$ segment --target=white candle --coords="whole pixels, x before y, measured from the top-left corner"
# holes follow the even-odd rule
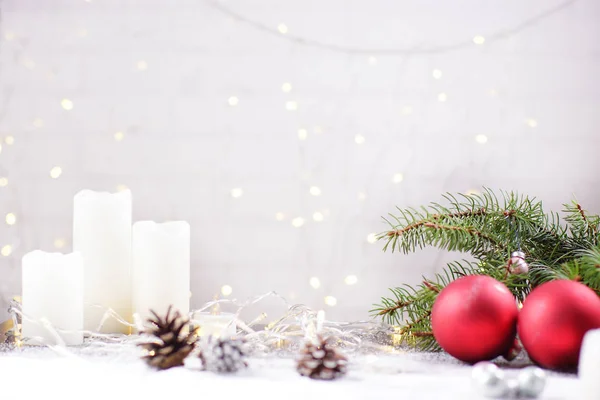
[[[183,315],[189,314],[190,290],[190,226],[187,222],[177,221],[158,224],[151,221],[141,221],[135,223],[133,227],[133,298],[134,312],[139,314],[144,321],[151,315],[149,311],[151,309],[161,315],[165,313],[170,304]]]
[[[48,253],[38,250],[26,254],[22,260],[22,310],[25,316],[22,321],[22,337],[31,339],[25,343],[38,344],[58,344],[58,340],[42,321],[46,320],[55,328],[66,332],[58,331],[60,338],[68,345],[83,344],[83,264],[81,255],[77,252],[66,255],[59,253]]]
[[[131,194],[128,190],[117,193],[96,192],[84,190],[74,196],[74,216],[73,249],[82,253],[84,265],[84,329],[95,331],[109,307],[124,319],[131,322],[131,235],[132,207]],[[102,332],[115,333],[129,333],[130,328],[110,317],[103,325]]]
[[[580,353],[578,373],[581,384],[581,400],[597,400],[600,396],[600,329],[595,329],[587,332],[584,337]]]
[[[219,337],[230,337],[235,336],[236,332],[235,314],[229,313],[221,313],[215,314],[208,312],[195,312],[193,318],[192,323],[195,325],[200,327],[199,334],[200,337],[214,336]]]

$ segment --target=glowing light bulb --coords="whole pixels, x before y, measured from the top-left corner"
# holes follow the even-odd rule
[[[438,94],[438,101],[441,102],[446,102],[447,100],[447,94],[443,92]]]
[[[317,277],[312,277],[309,279],[309,283],[312,288],[317,289],[321,286],[321,283],[319,278]]]
[[[299,129],[298,132],[298,139],[301,140],[306,140],[308,135],[308,133],[306,129]]]
[[[51,178],[56,179],[60,177],[62,173],[62,168],[58,166],[55,167],[54,167],[50,170],[50,174]]]
[[[355,143],[359,145],[364,143],[365,141],[365,137],[359,134],[355,135]]]
[[[288,27],[284,23],[280,23],[277,28],[280,33],[282,34],[286,34],[288,31]]]
[[[61,106],[63,109],[68,111],[72,110],[74,105],[72,101],[69,99],[64,98],[64,99],[61,100]]]
[[[8,184],[8,179],[5,177],[0,177],[0,187],[6,187]]]
[[[357,283],[358,281],[358,280],[357,276],[353,275],[349,275],[344,279],[344,283],[348,285],[353,285]]]
[[[233,188],[231,191],[231,196],[234,198],[238,198],[242,196],[243,194],[243,189],[241,188]]]
[[[140,71],[144,71],[147,70],[148,66],[148,64],[147,62],[143,60],[138,60],[136,64],[136,68]]]
[[[373,66],[376,65],[377,65],[378,61],[376,57],[372,56],[371,55],[368,59],[368,63]]]
[[[292,220],[292,226],[298,228],[302,227],[305,223],[305,220],[301,217],[297,217]]]
[[[402,173],[397,173],[393,175],[392,182],[396,184],[397,184],[403,181],[403,177],[404,178]]]
[[[488,94],[492,97],[497,97],[499,93],[496,89],[490,89],[488,92]]]
[[[119,131],[115,133],[114,136],[115,141],[119,142],[123,140],[124,138],[124,133],[121,131]]]
[[[221,294],[224,296],[228,296],[232,294],[232,287],[229,285],[223,285],[221,288]]]
[[[477,45],[481,45],[485,43],[485,38],[483,36],[479,35],[478,35],[473,38],[473,42]]]
[[[277,212],[275,216],[276,220],[279,221],[283,221],[285,218],[285,214],[282,212]]]
[[[321,194],[321,190],[320,188],[316,186],[313,186],[309,188],[309,193],[314,196],[320,196]]]
[[[234,96],[230,96],[228,100],[228,104],[231,106],[237,106],[239,102],[239,101],[238,97]]]
[[[441,79],[442,75],[442,71],[438,69],[434,69],[432,72],[432,75],[434,79]]]
[[[530,118],[526,120],[526,124],[530,127],[532,128],[536,128],[538,125],[538,124],[537,120],[533,119],[534,118]]]
[[[295,101],[287,101],[285,107],[288,111],[294,111],[298,109],[298,103]]]
[[[336,305],[337,303],[337,299],[333,296],[326,296],[324,299],[325,304],[332,307]]]
[[[60,249],[64,248],[66,245],[66,240],[63,238],[56,238],[53,243],[55,248]]]
[[[292,90],[292,85],[288,82],[287,82],[283,84],[281,88],[283,92],[288,93]]]
[[[374,233],[369,233],[367,237],[367,242],[373,244],[377,242],[377,235]]]
[[[4,245],[0,250],[0,254],[3,256],[8,257],[12,253],[12,249],[13,250],[11,245]]]
[[[8,213],[7,215],[6,213],[5,220],[7,225],[14,225],[16,222],[16,217],[14,213]]]
[[[313,215],[313,220],[317,222],[322,222],[324,219],[324,215],[320,212],[315,212]]]
[[[12,136],[6,136],[4,140],[7,145],[13,145],[14,143],[14,137]]]
[[[41,118],[35,118],[32,123],[34,127],[39,128],[43,127],[44,122],[43,121]]]
[[[481,144],[485,144],[488,140],[487,136],[482,134],[478,134],[480,135],[476,135],[475,138],[476,142]]]

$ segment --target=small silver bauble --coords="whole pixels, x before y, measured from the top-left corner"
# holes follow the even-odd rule
[[[525,253],[521,251],[516,251],[511,253],[510,264],[510,272],[513,274],[527,274],[529,270],[529,266],[525,259]]]
[[[546,373],[541,369],[534,366],[533,366],[522,369],[518,376],[518,392],[521,397],[536,398],[544,389],[546,382]]]
[[[509,389],[508,385],[504,377],[504,372],[491,362],[479,362],[473,367],[472,374],[472,379],[474,384],[484,396],[489,397],[496,398],[504,396],[508,393]]]

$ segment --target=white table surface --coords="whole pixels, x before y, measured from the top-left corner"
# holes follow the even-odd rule
[[[0,399],[123,399],[132,396],[143,399],[314,399],[336,398],[341,399],[485,399],[472,388],[470,376],[471,368],[442,353],[424,353],[400,352],[396,354],[372,355],[357,355],[352,357],[348,375],[342,379],[330,382],[314,381],[297,375],[292,357],[249,358],[249,369],[235,374],[221,375],[181,367],[163,371],[152,370],[130,352],[122,355],[115,353],[100,355],[58,355],[48,349],[28,349],[0,353]],[[580,399],[577,375],[549,373],[546,388],[539,400]],[[507,374],[516,374],[516,370],[508,368]]]

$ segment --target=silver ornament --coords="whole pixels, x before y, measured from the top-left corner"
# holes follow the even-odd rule
[[[472,381],[476,388],[486,397],[497,398],[505,396],[508,393],[509,389],[508,385],[504,377],[504,372],[491,362],[479,362],[473,367],[472,374]]]
[[[542,369],[532,366],[523,369],[518,376],[518,392],[521,397],[534,398],[538,397],[544,389],[546,382],[546,373]]]
[[[510,264],[510,272],[513,274],[527,274],[529,270],[529,266],[525,259],[525,253],[521,251],[516,251],[511,253]]]

